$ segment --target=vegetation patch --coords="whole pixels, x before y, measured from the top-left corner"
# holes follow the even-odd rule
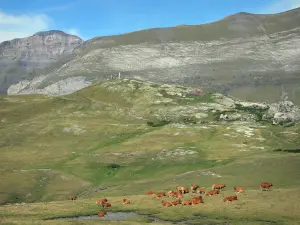
[[[147,125],[153,127],[161,127],[171,123],[171,121],[169,120],[157,120],[153,121],[147,121]]]
[[[262,121],[263,117],[265,113],[268,109],[258,108],[259,107],[254,107],[248,106],[250,107],[245,107],[242,105],[238,103],[235,103],[235,108],[238,110],[245,111],[251,114],[256,115],[256,121]]]
[[[298,149],[278,149],[272,150],[276,152],[280,152],[295,153],[300,153],[300,148]]]

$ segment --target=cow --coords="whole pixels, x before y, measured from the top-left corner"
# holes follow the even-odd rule
[[[199,189],[199,185],[195,184],[193,184],[193,186],[192,184],[190,188],[192,193],[195,193],[197,189],[198,187]]]
[[[102,199],[98,199],[96,202],[97,205],[104,203],[108,201],[107,198],[100,198]]]
[[[205,194],[205,190],[204,187],[202,187],[196,191],[198,194]]]
[[[176,206],[182,203],[182,202],[180,198],[179,200],[171,202],[172,205]]]
[[[131,203],[128,199],[124,198],[123,200],[123,204],[131,204]]]
[[[204,203],[203,200],[202,196],[198,196],[196,197],[195,197],[191,199],[192,203],[193,204],[197,204]]]
[[[206,196],[212,196],[218,194],[219,194],[219,190],[210,190],[212,191],[207,191],[206,194]]]
[[[180,192],[184,194],[185,187],[181,186],[177,186],[176,188],[178,192]]]
[[[176,197],[177,192],[176,192],[172,190],[171,190],[167,192],[168,197]]]
[[[192,201],[190,200],[186,200],[188,201],[184,201],[183,200],[182,205],[192,205]]]
[[[148,191],[147,190],[146,195],[151,195],[155,193],[152,191]]]
[[[154,193],[154,198],[160,198],[167,195],[166,194],[165,192],[157,192],[159,193]]]
[[[238,193],[242,193],[246,191],[242,188],[240,187],[234,187],[233,190]]]
[[[189,193],[189,188],[186,187],[185,189],[184,187],[183,194]]]
[[[161,202],[163,206],[168,207],[172,206],[172,204],[173,203],[162,200]]]
[[[263,189],[268,188],[266,189],[270,191],[270,187],[274,186],[273,185],[272,183],[268,182],[261,181],[260,186],[260,190],[263,191]]]
[[[98,215],[99,217],[103,217],[108,213],[105,211],[101,210],[102,211],[99,211]]]
[[[220,190],[226,187],[226,185],[224,184],[213,184],[212,186],[212,190],[213,190],[217,189]]]
[[[183,194],[180,192],[176,192],[175,198],[176,197],[178,199],[182,199],[183,198]]]
[[[226,201],[231,202],[238,199],[236,195],[235,196],[231,196],[227,197],[226,196],[223,200],[225,203]]]
[[[111,207],[111,204],[107,202],[103,202],[105,203],[102,203],[103,208],[106,208]]]

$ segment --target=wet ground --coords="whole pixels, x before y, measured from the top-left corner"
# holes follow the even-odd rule
[[[119,221],[123,221],[129,218],[136,217],[140,215],[134,212],[108,212],[104,217],[100,217],[97,215],[83,216],[73,217],[69,217],[57,218],[54,220],[102,220]]]
[[[142,216],[146,216],[152,223],[155,222],[161,222],[159,223],[165,222],[169,222],[171,221],[166,221],[147,215],[143,215],[133,212],[107,212],[107,213],[104,217],[100,217],[97,215],[82,216],[74,217],[68,217],[56,218],[52,220],[99,220],[118,221],[123,221],[128,219],[131,218]]]

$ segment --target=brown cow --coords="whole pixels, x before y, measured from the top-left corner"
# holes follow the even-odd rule
[[[166,194],[165,192],[160,192],[152,194],[154,195],[154,198],[159,198],[167,195]]]
[[[181,186],[177,186],[176,188],[178,192],[184,193],[185,187]]]
[[[193,184],[193,186],[192,184],[190,188],[192,193],[195,193],[197,189],[198,187],[199,189],[199,185],[195,184]]]
[[[173,203],[162,200],[161,202],[163,206],[168,207],[172,206],[172,204]]]
[[[106,208],[111,207],[111,204],[107,202],[106,202],[102,204],[103,208]]]
[[[196,191],[198,192],[196,193],[201,194],[205,194],[205,190],[204,187],[202,187]]]
[[[152,191],[148,191],[147,190],[146,195],[151,195],[155,193]]]
[[[183,200],[182,205],[192,205],[192,201],[190,200],[186,200],[188,201],[184,201]]]
[[[238,193],[242,193],[246,191],[242,188],[240,187],[234,187],[233,190]]]
[[[203,200],[202,196],[198,196],[196,197],[195,197],[191,199],[192,203],[193,204],[197,204],[204,203]]]
[[[171,202],[172,205],[176,206],[182,203],[182,202],[180,198],[179,200]]]
[[[97,206],[99,204],[102,204],[108,201],[107,198],[100,198],[102,199],[98,199],[96,202]]]
[[[238,199],[236,195],[234,196],[225,197],[223,200],[224,202],[229,201],[230,202]]]
[[[101,210],[102,211],[99,211],[98,215],[99,217],[103,217],[108,213],[105,211]]]
[[[212,190],[213,190],[217,189],[220,190],[226,187],[226,185],[224,184],[213,184],[212,186]]]
[[[260,185],[260,189],[261,191],[266,188],[268,188],[266,189],[270,191],[270,187],[274,186],[273,185],[272,183],[268,182],[261,181]]]
[[[212,196],[218,194],[219,194],[219,190],[212,190],[207,192],[206,191],[206,196]]]
[[[176,197],[177,194],[178,193],[172,190],[171,190],[167,192],[168,197]]]
[[[184,187],[183,194],[189,193],[189,188],[186,187],[185,189]]]
[[[124,198],[123,200],[123,204],[131,204],[131,203],[128,199]]]
[[[175,196],[177,199],[182,199],[183,198],[183,194],[181,192],[177,192]]]

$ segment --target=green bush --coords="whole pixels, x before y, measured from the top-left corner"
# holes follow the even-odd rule
[[[161,127],[166,125],[172,122],[168,120],[158,120],[156,121],[148,121],[147,124],[148,125],[152,127]]]

